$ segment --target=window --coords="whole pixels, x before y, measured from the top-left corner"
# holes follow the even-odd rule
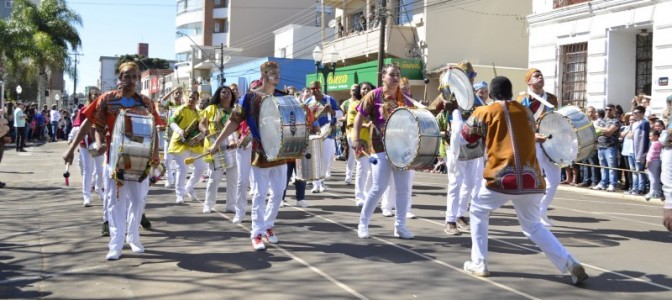
[[[227,2],[229,1],[225,0],[215,0],[215,8],[224,8],[228,7]]]
[[[190,35],[198,35],[202,34],[202,23],[200,22],[194,22],[196,23],[191,23],[182,25],[177,27],[176,29],[180,34],[192,36]],[[178,37],[180,36],[178,33]]]
[[[202,0],[179,0],[177,3],[177,13],[183,13],[200,9],[202,9],[203,5],[203,4]]]
[[[396,7],[395,12],[397,24],[407,24],[411,22],[413,17],[413,3],[417,1],[411,0],[399,0],[399,5]]]
[[[569,105],[574,105],[584,109],[586,102],[586,83],[587,47],[587,43],[577,43],[579,44],[574,44],[562,46],[562,57],[561,55],[563,69],[562,72],[562,83],[561,98],[562,106]]]
[[[177,53],[176,56],[176,61],[179,62],[190,62],[191,60],[192,53],[189,51],[185,52]]]
[[[10,0],[6,0],[5,3],[5,7],[7,8],[11,8],[13,3],[11,2],[14,2]]]
[[[568,6],[585,2],[589,2],[591,0],[553,0],[553,8],[560,8]]]
[[[215,19],[214,22],[214,32],[217,33],[223,33],[228,32],[227,23],[227,19]]]
[[[651,95],[652,85],[652,38],[653,34],[650,33],[646,35],[642,35],[638,34],[636,38],[636,90],[635,94],[643,93],[647,95]]]

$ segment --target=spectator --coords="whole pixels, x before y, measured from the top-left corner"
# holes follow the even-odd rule
[[[636,106],[632,113],[635,118],[635,122],[633,124],[633,155],[635,162],[635,170],[638,172],[633,174],[633,194],[644,195],[647,190],[647,177],[645,173],[643,173],[646,161],[646,157],[649,147],[649,141],[650,123],[644,117],[645,111],[646,109],[642,106]]]
[[[663,110],[661,118],[664,120],[669,120],[671,115],[672,109],[672,96],[668,96],[666,99],[666,108]]]
[[[14,125],[16,133],[16,152],[26,152],[25,148],[26,146],[26,126],[27,120],[26,122],[27,117],[24,111],[25,106],[23,103],[19,103],[17,107],[14,111]]]
[[[34,118],[35,124],[35,131],[34,138],[39,141],[44,141],[44,131],[45,125],[46,120],[45,115],[47,111],[45,110],[43,111],[38,111],[35,116]]]
[[[635,164],[633,142],[633,136],[634,134],[632,128],[635,121],[635,117],[631,113],[627,113],[626,116],[627,118],[625,124],[621,127],[621,131],[620,136],[622,140],[622,146],[621,155],[624,161],[624,165],[623,168],[631,171],[624,171],[626,194],[631,194],[635,191],[633,183],[633,172],[636,172]]]
[[[56,105],[54,103],[51,108],[49,116],[51,124],[52,130],[51,142],[56,142],[58,139],[57,135],[58,131],[58,126],[61,119],[61,114],[58,110]]]
[[[366,31],[367,29],[367,20],[365,16],[361,15],[359,19],[360,32],[361,31]]]
[[[660,180],[661,174],[661,164],[660,155],[662,148],[662,144],[659,140],[661,132],[653,130],[650,134],[650,148],[647,153],[646,160],[646,166],[648,178],[650,182],[650,189],[644,198],[648,201],[652,198],[663,198],[662,185]]]
[[[596,186],[599,182],[601,177],[600,175],[599,162],[597,151],[594,151],[593,155],[583,160],[583,164],[592,165],[590,166],[581,165],[581,174],[583,181],[580,186],[585,187],[592,187]],[[586,110],[587,117],[593,122],[593,126],[597,126],[598,115],[596,109],[590,105]]]
[[[665,122],[661,119],[659,119],[655,121],[652,126],[654,131],[655,130],[658,131],[662,133],[665,129]]]
[[[598,136],[598,155],[602,169],[602,178],[600,184],[594,187],[594,189],[605,190],[613,192],[618,184],[618,173],[616,169],[618,165],[618,131],[620,128],[620,121],[615,118],[615,106],[609,103],[605,109],[605,118],[601,120],[596,128]],[[603,167],[614,168],[614,169],[607,169]]]

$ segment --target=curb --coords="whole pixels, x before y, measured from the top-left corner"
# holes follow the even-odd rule
[[[626,195],[623,190],[618,190],[614,192],[610,192],[599,190],[593,190],[587,187],[578,187],[564,184],[560,184],[557,190],[568,192],[581,193],[587,195],[597,196],[618,199],[627,200],[658,205],[663,206],[664,202],[657,198],[653,198],[648,201],[643,197],[645,196]]]

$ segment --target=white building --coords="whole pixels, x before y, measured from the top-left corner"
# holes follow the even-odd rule
[[[627,112],[630,108],[630,102],[634,95],[644,93],[652,96],[651,106],[654,113],[659,113],[665,104],[665,98],[672,93],[669,80],[672,75],[672,20],[669,15],[672,10],[672,1],[668,0],[533,0],[533,13],[528,17],[530,41],[529,46],[529,66],[539,68],[545,75],[547,90],[556,94],[566,104],[602,108],[608,103],[621,105]]]
[[[99,59],[100,65],[99,74],[99,78],[97,82],[97,86],[104,92],[117,88],[116,64],[120,58],[115,56],[114,57],[108,56],[101,56]]]

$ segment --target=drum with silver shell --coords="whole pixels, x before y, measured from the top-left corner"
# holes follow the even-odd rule
[[[425,109],[401,107],[394,110],[388,119],[385,126],[384,143],[387,158],[393,167],[400,169],[414,169],[419,170],[428,168],[432,166],[434,161],[438,155],[441,136],[438,124],[435,118],[431,112]]]
[[[116,119],[112,134],[110,149],[109,165],[113,168],[112,176],[119,180],[134,181],[142,182],[147,176],[149,171],[149,165],[155,145],[154,140],[155,129],[153,116],[149,114],[144,115],[139,112],[121,109]]]
[[[473,108],[475,96],[472,84],[465,72],[458,68],[450,67],[443,72],[440,76],[440,89],[444,99],[452,101],[453,96],[458,106],[462,111],[468,111]]]
[[[307,181],[322,179],[326,177],[326,168],[322,166],[322,150],[323,140],[320,135],[310,135],[308,146],[303,156],[296,160],[296,178]]]
[[[597,137],[595,129],[590,119],[576,106],[565,106],[555,111],[550,111],[541,116],[538,122],[538,133],[547,137],[546,141],[541,144],[542,149],[548,158],[554,163],[560,167],[565,167],[574,162],[580,161],[590,156],[596,149]]]
[[[259,130],[261,143],[268,161],[274,161],[284,159],[294,159],[299,157],[305,151],[309,135],[309,133],[306,122],[306,115],[304,109],[294,96],[288,96],[276,97],[268,95],[262,99],[259,118]]]

